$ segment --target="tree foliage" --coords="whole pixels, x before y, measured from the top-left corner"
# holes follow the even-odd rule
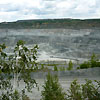
[[[100,67],[100,62],[96,55],[93,53],[90,60],[88,61],[86,61],[79,65],[81,66],[77,69],[79,69],[92,68],[96,67]]]
[[[73,68],[73,64],[71,60],[70,60],[68,64],[68,66],[67,70],[72,70]]]
[[[42,100],[66,100],[65,97],[65,92],[63,92],[63,90],[58,81],[58,77],[56,76],[49,75],[51,74],[49,73],[46,78],[45,84],[43,86],[42,96]]]
[[[14,98],[10,95],[13,94],[17,94],[18,96],[17,89],[18,91],[18,87],[20,80],[23,80],[25,82],[25,86],[23,90],[24,91],[25,91],[31,92],[31,90],[34,86],[34,85],[38,86],[37,85],[36,81],[32,78],[30,74],[32,73],[30,72],[34,70],[33,69],[37,67],[36,59],[38,46],[37,45],[32,48],[28,48],[25,46],[25,42],[21,40],[19,40],[16,45],[14,49],[14,50],[13,54],[9,55],[4,52],[6,48],[5,44],[0,44],[0,71],[1,69],[0,78],[0,91],[8,90],[7,91],[6,93],[2,92],[1,98],[4,98],[1,100],[15,100],[13,99],[10,98]],[[11,80],[13,79],[13,84],[11,84]],[[3,99],[7,97],[8,97],[11,99]],[[16,100],[21,100],[19,99],[21,98],[17,99]],[[23,93],[22,91],[21,95]]]
[[[90,80],[86,79],[86,82],[85,83],[80,85],[77,80],[74,80],[71,84],[67,94],[67,100],[100,100],[100,90],[99,92],[100,86],[100,81],[94,80],[94,82]]]

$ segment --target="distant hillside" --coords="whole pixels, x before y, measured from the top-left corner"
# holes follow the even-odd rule
[[[73,29],[73,28],[75,29],[86,28],[90,29],[88,28],[100,28],[100,19],[88,19],[84,20],[76,19],[38,19],[36,20],[19,20],[15,22],[4,22],[0,23],[0,28],[4,28],[5,30],[5,28],[10,29],[22,29],[26,28],[31,29],[29,28],[38,29],[47,29],[62,28],[69,28]]]

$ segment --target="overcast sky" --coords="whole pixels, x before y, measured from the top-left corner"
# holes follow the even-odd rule
[[[76,18],[81,19],[96,18],[100,18],[100,0],[0,0],[0,22],[9,21],[13,21],[27,19],[45,19],[52,18],[50,19],[55,18]]]

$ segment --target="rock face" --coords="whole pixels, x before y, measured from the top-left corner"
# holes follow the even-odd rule
[[[54,58],[65,59],[84,59],[89,58],[92,53],[98,54],[99,56],[100,52],[100,29],[77,29],[79,30],[71,29],[0,29],[0,43],[5,43],[10,48],[7,48],[7,52],[12,52],[14,46],[18,40],[22,40],[26,41],[28,46],[30,47],[35,44],[38,44],[40,48],[39,50],[38,59],[41,60],[45,60]]]

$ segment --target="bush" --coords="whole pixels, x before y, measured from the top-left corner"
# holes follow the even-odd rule
[[[46,80],[44,85],[43,86],[44,90],[40,93],[42,93],[42,100],[66,100],[65,97],[65,92],[63,92],[63,90],[58,82],[58,77],[56,76],[49,75],[51,74],[49,73],[46,78],[48,80]]]
[[[100,100],[100,90],[99,92],[100,86],[100,81],[96,81],[95,79],[95,83],[98,85],[94,85],[91,80],[86,80],[86,83],[82,85],[82,90],[83,98],[86,99],[88,98],[88,100]]]
[[[81,64],[80,65],[80,69],[90,68],[91,67],[90,62],[85,62]]]
[[[54,67],[54,71],[58,71],[58,69],[56,65]]]
[[[0,95],[0,100],[30,100],[28,96],[26,95],[24,90],[23,90],[20,92],[19,93],[16,89],[15,91],[10,92],[12,91],[8,92],[10,91],[8,91],[4,93],[2,93],[1,97]]]
[[[41,64],[41,69],[44,69],[44,64]]]
[[[97,61],[99,61],[96,55],[94,54],[93,53],[90,60],[91,66],[91,68],[96,67],[100,67],[100,62]]]
[[[93,81],[86,79],[84,84],[79,84],[77,80],[74,80],[70,85],[70,87],[65,94],[65,92],[63,92],[63,90],[58,82],[58,78],[57,76],[53,76],[49,74],[47,76],[47,80],[46,80],[44,85],[43,86],[44,90],[40,93],[42,93],[42,99],[40,100],[100,100],[100,81],[95,80]]]
[[[67,96],[67,100],[82,100],[82,94],[81,87],[78,83],[77,80],[74,80],[71,84],[69,89],[68,92]]]
[[[76,81],[78,80],[74,80],[71,84],[67,94],[67,100],[100,100],[100,81],[95,81],[97,80],[94,81],[96,85],[95,86],[91,80],[86,80],[86,83],[81,85],[78,85],[80,84]]]
[[[91,59],[88,61],[83,62],[85,63],[80,64],[80,67],[76,69],[82,69],[89,68],[100,67],[100,63],[99,60],[98,60],[96,55],[94,54],[92,54]]]
[[[65,71],[67,69],[64,67],[59,67],[60,72],[61,71]]]
[[[68,66],[67,70],[72,70],[73,68],[73,64],[71,60],[70,60],[68,64]]]

